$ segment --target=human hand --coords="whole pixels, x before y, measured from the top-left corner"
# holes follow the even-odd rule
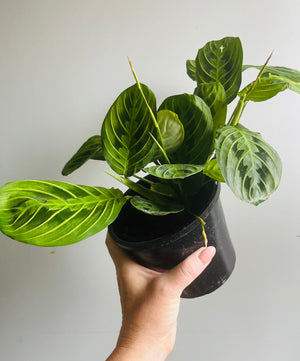
[[[151,270],[137,264],[129,258],[127,254],[116,245],[108,233],[106,241],[107,246],[116,268],[117,277],[121,301],[123,319],[118,341],[115,349],[106,361],[136,361],[160,361],[164,360],[173,349],[175,341],[180,300],[181,293],[209,264],[215,253],[215,247],[202,248],[193,253],[173,269],[162,273]]]

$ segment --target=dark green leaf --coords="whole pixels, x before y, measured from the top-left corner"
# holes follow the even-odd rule
[[[195,81],[196,81],[196,64],[195,60],[187,60],[186,63],[187,73],[190,78]]]
[[[104,155],[107,162],[116,173],[127,176],[131,176],[140,170],[153,160],[154,154],[157,149],[157,147],[150,133],[157,138],[157,130],[146,104],[137,85],[134,85],[120,94],[120,95],[111,107],[105,118],[101,131]],[[154,95],[150,89],[145,85],[141,85],[148,103],[155,115],[156,113],[156,100]]]
[[[220,129],[216,141],[216,154],[219,165],[226,182],[236,196],[241,199],[253,204],[257,205],[269,198],[272,193],[277,189],[280,181],[282,168],[280,158],[274,149],[261,138],[260,134],[251,131],[241,125],[237,125],[236,127],[226,126]]]
[[[59,246],[71,244],[80,241],[97,233],[108,226],[118,215],[126,200],[121,191],[113,188],[109,189],[98,187],[75,185],[64,182],[29,180],[8,183],[0,188],[0,229],[6,235],[18,241],[40,246]]]
[[[227,107],[226,94],[223,86],[218,82],[213,82],[209,83],[202,83],[196,88],[194,93],[204,100],[209,107],[213,118],[214,126],[214,133],[219,128],[225,125],[227,111]]]
[[[183,143],[175,152],[170,155],[170,159],[172,163],[181,164],[204,164],[209,156],[213,139],[213,122],[210,110],[204,101],[195,95],[182,94],[169,97],[162,104],[158,110],[166,109],[170,110],[178,115],[179,118],[184,127],[185,134]]]
[[[225,181],[219,166],[217,160],[214,158],[206,163],[204,167],[203,173],[209,177],[220,182],[225,182]]]
[[[161,195],[169,197],[177,197],[177,194],[172,186],[168,183],[152,183],[150,188],[151,190],[152,191]]]
[[[183,210],[184,206],[181,204],[167,200],[164,204],[159,203],[159,204],[139,196],[134,196],[130,201],[133,206],[140,211],[144,212],[145,213],[158,216],[160,215],[161,216],[173,213],[177,213]]]
[[[219,82],[222,84],[225,90],[228,104],[235,98],[239,90],[241,82],[242,63],[243,55],[242,46],[239,38],[227,37],[220,40],[207,43],[203,48],[199,49],[196,59],[196,77],[198,85],[202,83]]]
[[[79,149],[66,164],[63,169],[62,172],[63,175],[66,176],[70,174],[84,164],[87,160],[91,159],[100,160],[105,160],[103,153],[101,137],[100,135],[96,135],[89,138]]]
[[[162,165],[154,166],[143,169],[146,172],[156,177],[164,179],[183,179],[190,176],[202,171],[204,167],[203,165],[185,164],[164,164]]]

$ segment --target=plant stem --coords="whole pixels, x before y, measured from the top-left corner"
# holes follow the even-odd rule
[[[247,92],[239,101],[235,109],[234,110],[232,115],[228,123],[228,125],[235,126],[238,124],[242,114],[248,102],[248,97],[254,89],[257,83],[264,71],[267,65],[273,54],[273,52],[272,52],[267,59],[252,85]]]
[[[245,97],[242,98],[241,97],[236,107],[233,112],[231,117],[228,123],[228,125],[235,126],[238,124],[242,114],[247,104],[248,103],[244,101]]]
[[[192,213],[193,216],[197,219],[198,219],[201,224],[202,228],[202,234],[204,241],[204,245],[207,249],[208,244],[208,241],[205,229],[205,226],[206,224],[203,219],[195,214]]]

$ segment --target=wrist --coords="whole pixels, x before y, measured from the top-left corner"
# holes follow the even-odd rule
[[[154,361],[164,361],[173,348],[167,348],[164,343],[159,340],[159,338],[155,337],[146,336],[144,333],[142,334],[129,329],[124,330],[124,328],[122,327],[116,347],[111,355],[106,361]]]
[[[113,352],[112,353],[107,360],[108,361],[154,361],[152,360],[159,361],[163,361],[165,360],[167,356],[164,356],[158,349],[145,347],[133,347],[129,346],[117,345]]]

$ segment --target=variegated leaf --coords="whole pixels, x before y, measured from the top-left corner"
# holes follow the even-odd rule
[[[66,164],[63,169],[62,172],[63,175],[66,176],[70,174],[84,164],[87,160],[91,159],[98,160],[105,160],[103,153],[101,135],[96,135],[89,138],[79,149]]]
[[[156,203],[150,200],[143,198],[139,196],[134,196],[130,201],[133,206],[140,211],[152,215],[160,216],[167,215],[173,213],[177,213],[183,210],[185,208],[182,204],[174,202],[168,200],[164,203]]]
[[[208,42],[203,48],[199,49],[196,59],[196,77],[198,85],[202,83],[219,82],[222,84],[225,90],[228,104],[235,98],[240,88],[243,56],[242,46],[239,38],[227,37],[220,40]]]
[[[135,174],[153,160],[157,147],[150,133],[157,138],[157,130],[146,104],[137,85],[134,85],[120,94],[120,95],[111,107],[105,118],[101,132],[104,156],[107,162],[116,173],[127,176]],[[145,85],[141,85],[144,94],[153,113],[156,114],[156,100],[154,95],[150,89]]]
[[[182,94],[169,97],[162,104],[158,110],[167,109],[177,114],[180,120],[183,125],[185,134],[183,142],[179,148],[170,155],[171,162],[177,164],[204,164],[206,161],[210,153],[213,140],[213,122],[211,113],[209,108],[205,102],[196,95]]]
[[[28,180],[8,183],[0,188],[0,230],[8,236],[18,241],[39,246],[60,246],[75,243],[93,235],[105,228],[117,217],[126,200],[121,191],[113,188],[109,189],[98,187],[75,185],[63,182],[52,181]]]
[[[183,179],[187,177],[191,176],[202,171],[204,167],[203,165],[185,164],[162,164],[164,165],[153,166],[146,168],[142,169],[146,172],[156,177],[164,179]]]
[[[277,189],[280,181],[282,168],[280,159],[276,151],[262,139],[260,134],[251,131],[239,124],[235,127],[230,126],[226,126],[220,129],[216,141],[216,154],[217,160],[225,180],[228,185],[237,197],[250,203],[257,205],[269,198],[272,193]]]
[[[227,107],[226,94],[224,88],[220,82],[212,82],[208,83],[203,83],[199,84],[195,90],[194,94],[195,94],[202,98],[209,107],[213,118],[214,126],[214,133],[219,128],[225,125],[227,111]]]
[[[190,78],[195,81],[196,81],[196,64],[195,60],[187,60],[186,63],[187,73]]]

